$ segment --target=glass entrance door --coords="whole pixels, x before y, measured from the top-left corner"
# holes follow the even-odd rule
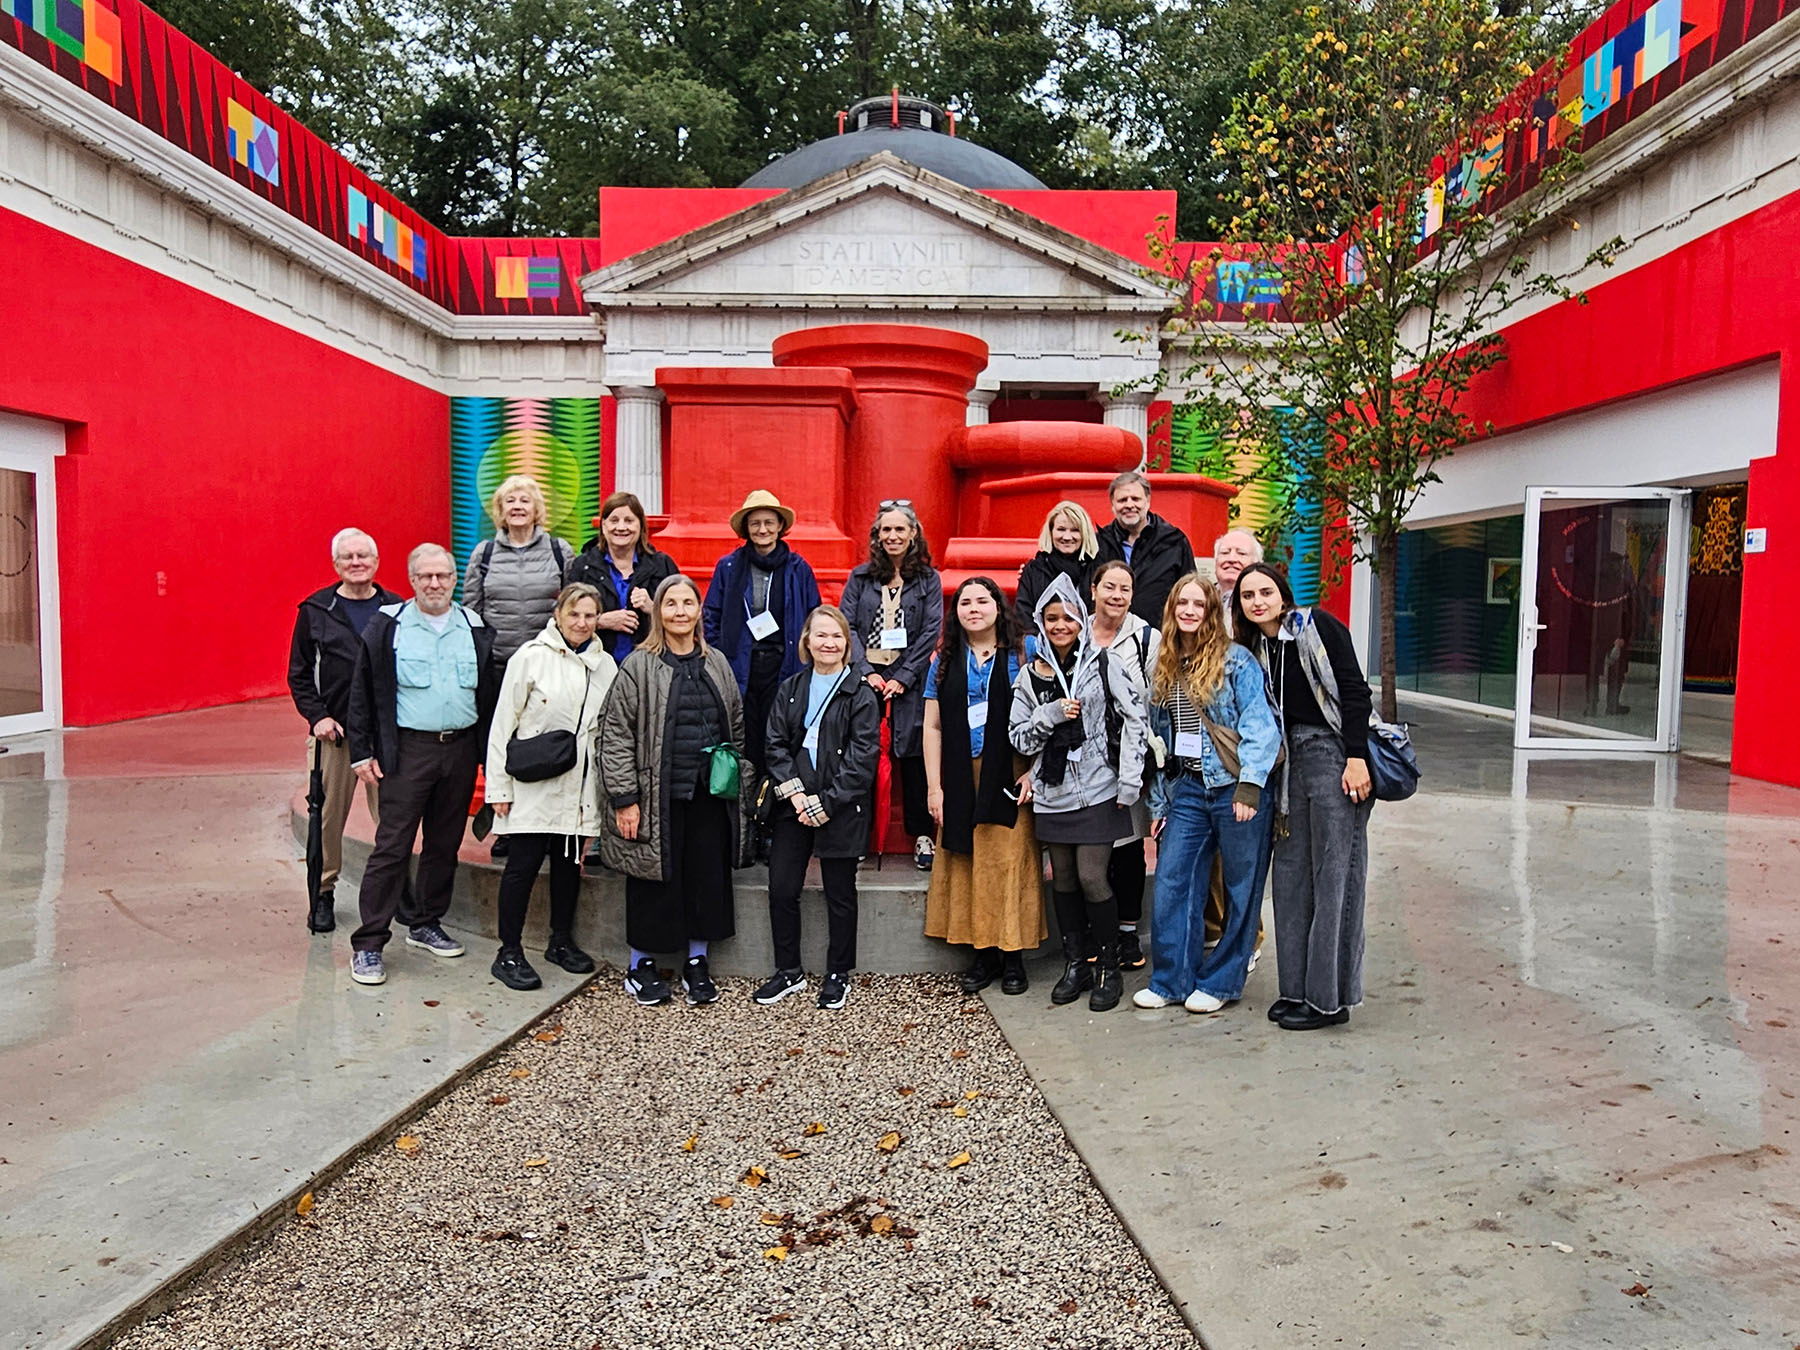
[[[54,539],[53,466],[32,456],[0,450],[0,737],[44,730],[56,726],[60,712],[54,600],[54,572],[46,560],[46,542]]]
[[[1678,745],[1684,609],[1688,558],[1688,492],[1679,488],[1527,488],[1520,595],[1520,645],[1515,696],[1515,746],[1610,751],[1675,750]]]

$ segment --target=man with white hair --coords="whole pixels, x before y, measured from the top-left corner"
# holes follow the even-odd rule
[[[502,673],[494,661],[495,632],[476,613],[452,601],[457,571],[448,549],[430,543],[417,546],[407,560],[413,600],[382,607],[363,634],[362,649],[351,691],[349,733],[353,769],[365,784],[381,783],[383,809],[360,888],[361,925],[352,936],[351,978],[362,985],[386,982],[383,952],[396,916],[408,927],[407,944],[444,958],[462,957],[464,950],[440,925],[450,905],[458,854]],[[416,886],[409,895],[404,886],[415,834],[421,836]]]
[[[325,792],[322,814],[322,869],[318,892],[312,899],[307,926],[316,933],[335,929],[334,895],[342,860],[342,835],[356,784],[346,735],[351,687],[363,631],[381,606],[399,602],[400,596],[374,583],[380,557],[374,540],[364,531],[348,526],[331,539],[331,560],[340,581],[308,596],[299,606],[291,642],[288,683],[295,706],[309,727],[308,762],[317,754]],[[364,790],[370,817],[379,819],[378,790],[372,783]]]
[[[1248,529],[1233,528],[1218,536],[1213,545],[1214,578],[1223,602],[1223,616],[1228,635],[1233,631],[1234,613],[1233,600],[1236,582],[1245,567],[1263,561],[1264,553],[1262,545]]]

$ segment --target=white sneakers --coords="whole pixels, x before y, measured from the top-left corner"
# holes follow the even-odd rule
[[[1136,1007],[1143,1009],[1160,1009],[1169,1006],[1171,1001],[1147,987],[1136,992],[1133,996],[1133,1002]]]
[[[1184,1005],[1188,1012],[1198,1014],[1207,1014],[1216,1012],[1225,1007],[1225,1002],[1200,990],[1195,990],[1185,1001]]]

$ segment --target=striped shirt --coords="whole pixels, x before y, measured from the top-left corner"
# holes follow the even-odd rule
[[[1186,735],[1206,735],[1201,714],[1189,698],[1183,683],[1176,682],[1169,701],[1169,707],[1173,729],[1177,738]],[[1199,775],[1203,773],[1203,764],[1199,759],[1187,757],[1175,758],[1170,746],[1171,763],[1188,773]]]

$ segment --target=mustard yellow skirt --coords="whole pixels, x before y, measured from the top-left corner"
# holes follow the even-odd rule
[[[957,854],[940,847],[936,851],[926,903],[925,934],[953,943],[1012,951],[1030,951],[1048,938],[1042,899],[1042,865],[1030,807],[1020,808],[1015,826],[977,825],[974,829],[972,854]],[[978,759],[974,767],[978,787],[981,766]]]

